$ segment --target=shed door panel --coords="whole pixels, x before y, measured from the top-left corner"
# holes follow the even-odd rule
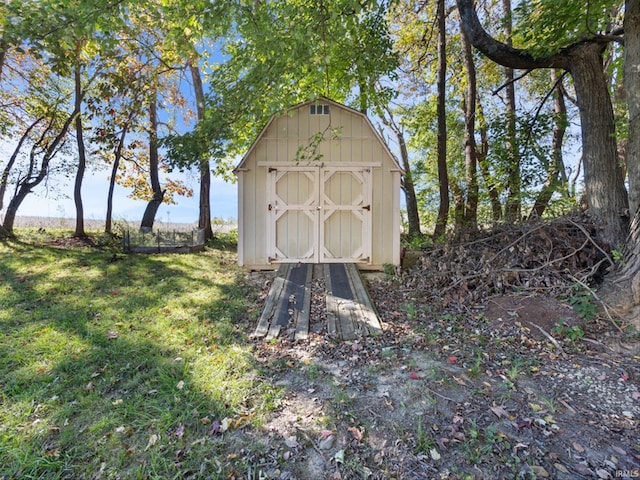
[[[287,261],[318,262],[317,232],[318,228],[318,212],[317,208],[318,186],[318,173],[316,168],[299,169],[275,170],[270,171],[271,186],[271,200],[269,204],[271,216],[269,238],[271,260],[286,262]]]
[[[267,237],[271,262],[370,262],[371,238],[371,190],[369,169],[338,167],[288,167],[269,170],[269,227]]]
[[[320,262],[368,262],[370,258],[370,207],[371,203],[369,173],[369,169],[347,169],[339,167],[335,168],[325,168],[321,170],[320,225]]]

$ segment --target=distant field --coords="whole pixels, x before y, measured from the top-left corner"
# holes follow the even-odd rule
[[[14,225],[17,228],[29,227],[40,228],[50,228],[75,229],[75,219],[71,218],[31,216],[17,216]],[[154,230],[173,231],[191,231],[197,229],[197,223],[169,223],[160,221],[156,221],[154,225]],[[84,223],[86,230],[103,230],[105,224],[104,220],[85,219]],[[126,230],[136,230],[140,223],[115,220],[113,225],[118,226]],[[214,232],[219,233],[225,233],[237,227],[236,225],[216,225],[212,226]]]

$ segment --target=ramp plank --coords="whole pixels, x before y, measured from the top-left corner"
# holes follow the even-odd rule
[[[327,333],[331,336],[345,340],[354,340],[363,336],[380,334],[382,329],[377,313],[369,296],[362,278],[355,264],[334,263],[315,266],[311,264],[284,264],[280,265],[270,290],[254,336],[270,339],[277,337],[282,331],[293,332],[295,340],[302,340],[308,338],[311,310],[311,286],[314,270],[324,278],[326,291],[325,297]]]

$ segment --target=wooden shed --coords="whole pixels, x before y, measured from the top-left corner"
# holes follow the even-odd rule
[[[366,116],[360,112],[325,98],[320,98],[291,107],[271,119],[235,169],[238,180],[238,234],[238,259],[240,265],[253,269],[275,269],[279,263],[357,263],[360,269],[381,269],[385,264],[400,265],[400,184],[403,171]]]

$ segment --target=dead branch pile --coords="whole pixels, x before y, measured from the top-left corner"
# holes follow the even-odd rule
[[[595,239],[596,227],[584,217],[565,217],[551,221],[502,226],[489,232],[480,232],[464,243],[450,243],[423,253],[417,265],[408,272],[404,281],[406,287],[419,290],[427,296],[438,297],[446,304],[453,302],[461,304],[476,303],[490,295],[510,291],[528,291],[545,292],[550,295],[566,293],[568,288],[581,284],[589,285],[597,281],[613,263],[608,254]]]

